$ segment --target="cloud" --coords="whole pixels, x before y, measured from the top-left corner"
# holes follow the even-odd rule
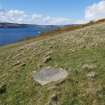
[[[25,11],[13,10],[6,11],[4,10],[0,10],[0,21],[3,22],[11,22],[24,23],[26,18],[27,18],[27,15],[23,12]]]
[[[5,10],[0,10],[0,22],[8,22],[19,23],[34,24],[40,24],[44,25],[44,24],[48,25],[52,24],[53,25],[57,25],[62,24],[60,25],[68,24],[72,24],[73,22],[71,19],[62,17],[55,17],[45,16],[41,14],[34,14],[36,13],[32,14],[28,14],[23,11],[19,10],[7,10],[9,11]]]
[[[85,13],[85,19],[90,20],[95,20],[103,18],[105,18],[105,1],[103,0],[99,1],[101,2],[95,3],[92,5],[87,7]]]
[[[41,15],[35,14],[32,15],[32,20],[34,23],[41,24],[57,24],[55,25],[64,24],[62,25],[67,24],[68,24],[72,23],[71,19],[67,18],[59,17],[53,17]]]
[[[69,18],[61,17],[57,17],[45,16],[47,15],[33,13],[33,14],[26,13],[25,11],[19,10],[0,10],[0,22],[6,22],[19,23],[32,24],[47,25],[58,25],[73,24],[83,24],[89,22],[91,20],[95,20],[103,18],[105,18],[105,0],[102,0],[97,3],[91,4],[93,5],[88,6],[84,12],[85,12],[83,19],[79,20],[80,19],[74,20]]]

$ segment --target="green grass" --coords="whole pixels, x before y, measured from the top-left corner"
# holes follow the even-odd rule
[[[56,94],[58,98],[57,104],[60,105],[105,105],[105,45],[105,24],[100,24],[91,26],[81,29],[70,32],[66,32],[59,35],[54,35],[53,37],[49,37],[46,39],[36,41],[32,40],[23,42],[8,46],[2,47],[0,49],[0,85],[5,84],[6,86],[6,91],[3,92],[5,93],[0,94],[0,105],[47,105],[47,103],[52,99],[50,99],[53,94]],[[63,68],[67,70],[69,74],[69,75],[66,80],[61,83],[51,84],[49,84],[45,86],[41,86],[34,81],[33,82],[32,75],[32,71],[38,71],[40,68],[50,66],[59,68]],[[51,58],[51,60],[46,63],[43,63],[43,60],[48,54]],[[94,78],[90,78],[86,75],[91,72],[95,72],[96,74]],[[82,68],[85,64],[93,66],[93,68]],[[50,54],[48,53],[51,52]]]

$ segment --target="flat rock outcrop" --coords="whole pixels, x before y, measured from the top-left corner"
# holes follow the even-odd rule
[[[33,79],[41,85],[45,85],[52,82],[61,81],[65,79],[68,75],[67,71],[61,68],[60,69],[48,67],[44,68],[43,68],[38,72],[33,72]]]

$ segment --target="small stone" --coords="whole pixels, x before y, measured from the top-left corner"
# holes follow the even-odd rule
[[[58,100],[58,96],[55,94],[54,93],[51,97],[51,99],[53,102],[57,102]]]
[[[98,97],[103,98],[101,97],[105,96],[105,88],[104,87],[100,87],[99,90],[98,88],[96,93]]]
[[[16,50],[18,51],[24,50],[24,47],[20,47],[20,48]]]
[[[41,68],[43,65],[39,63],[37,64],[37,68]]]
[[[51,45],[48,47],[52,49],[54,47]]]
[[[49,51],[45,54],[48,56],[52,54],[52,49],[51,51]]]
[[[20,53],[15,56],[14,57],[13,59],[17,58],[23,54]]]
[[[93,72],[88,73],[87,76],[89,78],[95,78],[96,74],[96,73],[92,71]]]
[[[24,67],[27,65],[24,63],[22,64],[20,65]]]
[[[58,98],[57,94],[53,94],[50,99],[46,105],[57,105],[58,103]]]
[[[6,84],[2,84],[4,85],[0,85],[0,94],[2,94],[6,92]]]
[[[97,66],[93,64],[85,64],[82,66],[82,70],[91,70],[96,69]]]
[[[20,61],[16,61],[13,65],[13,66],[17,66],[18,65],[22,63]]]
[[[51,60],[53,59],[49,56],[48,56],[44,58],[43,63],[46,63],[50,61]]]

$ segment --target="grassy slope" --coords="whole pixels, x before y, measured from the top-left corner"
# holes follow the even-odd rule
[[[0,84],[5,84],[6,86],[6,91],[2,94],[0,94],[0,105],[49,105],[47,104],[53,94],[56,94],[58,98],[58,105],[105,105],[105,23],[99,23],[101,24],[97,24],[77,30],[63,33],[41,40],[36,41],[35,39],[34,39],[27,41],[8,46],[2,47],[0,49]],[[69,71],[69,76],[65,81],[60,84],[60,83],[54,85],[50,84],[43,87],[39,85],[32,80],[32,71],[36,70],[36,71],[40,69],[42,67],[47,67],[45,66],[59,67],[57,68],[61,67]],[[50,56],[51,60],[47,63],[43,63],[43,59],[44,60],[46,56]],[[87,73],[88,74],[94,71],[96,75],[92,78],[87,77]],[[88,66],[86,67],[82,67],[87,64]]]

